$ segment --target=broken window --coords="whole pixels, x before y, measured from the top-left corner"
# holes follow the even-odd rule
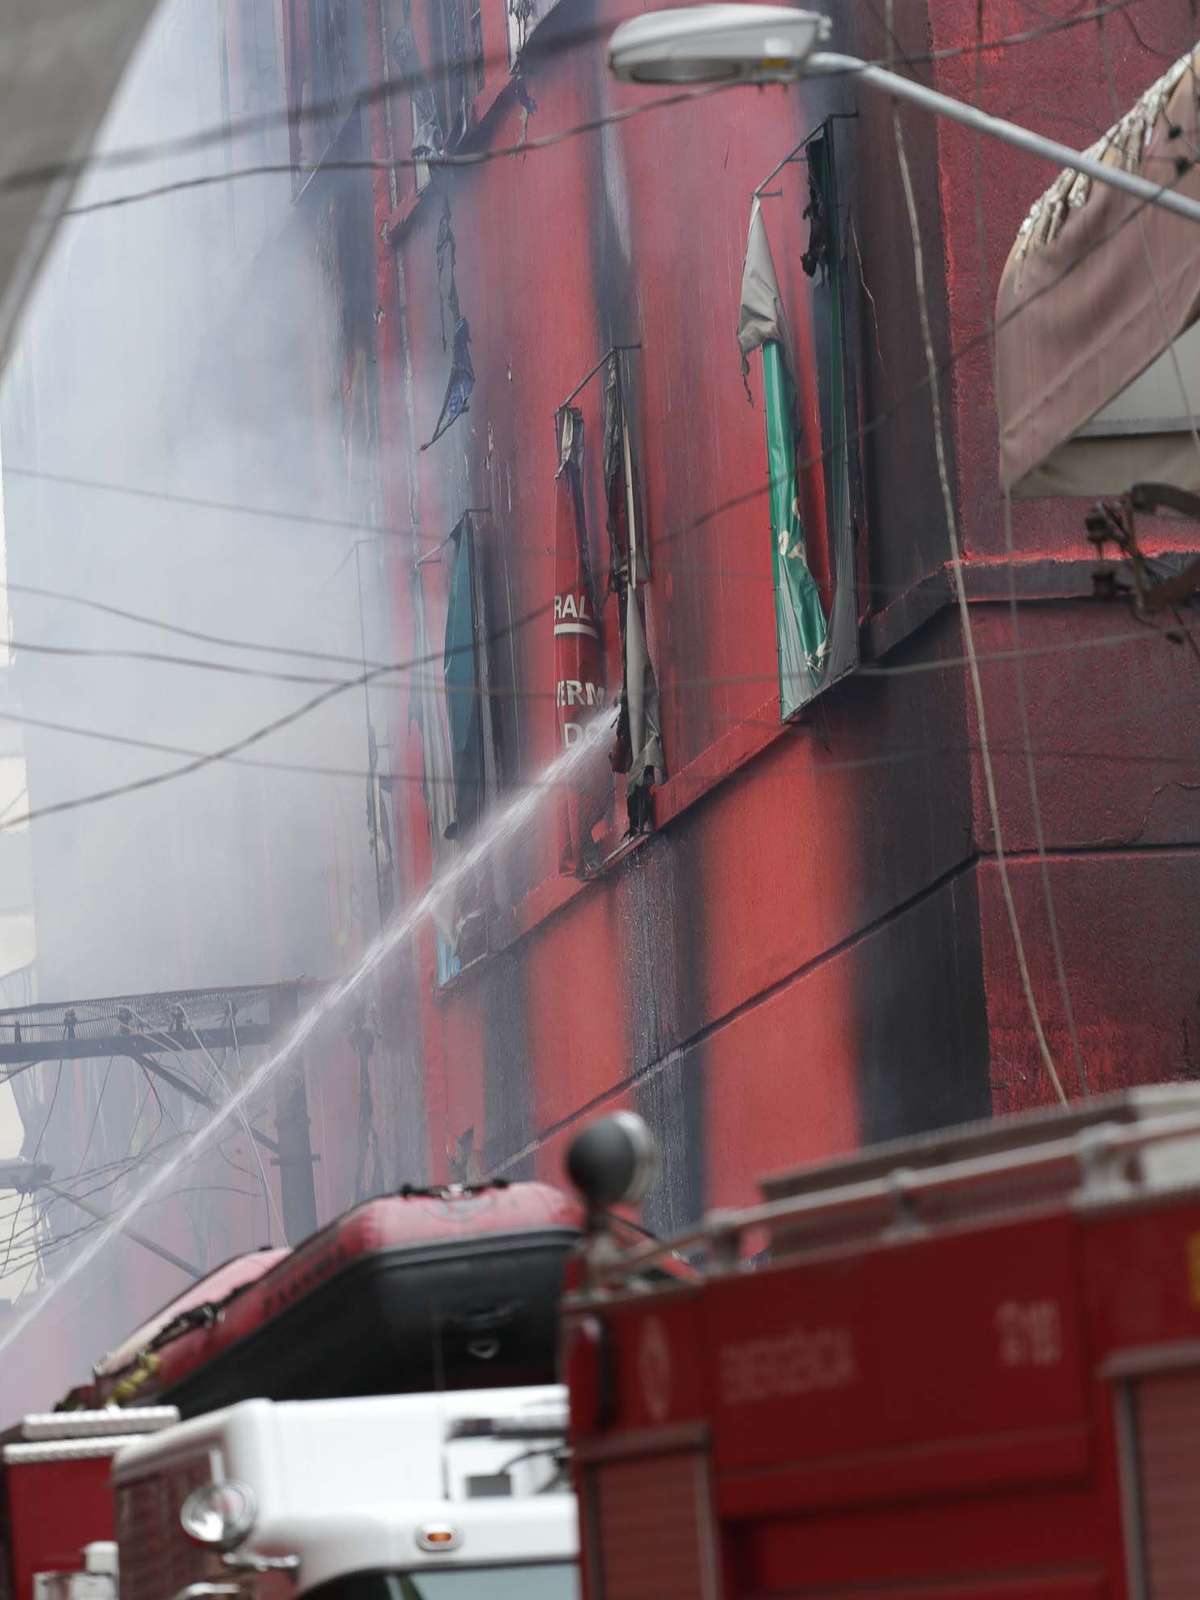
[[[408,87],[411,128],[410,154],[414,162],[414,183],[418,194],[427,187],[431,177],[431,168],[426,158],[440,154],[443,150],[445,142],[438,101],[419,48],[412,24],[410,0],[404,0],[401,10],[402,21],[390,38],[390,57],[395,77]]]
[[[556,489],[555,588],[553,607],[556,719],[561,746],[568,750],[586,741],[592,745],[592,754],[564,786],[560,814],[560,869],[567,873],[594,869],[602,858],[596,833],[611,815],[612,779],[600,718],[607,701],[597,584],[588,540],[584,481],[584,422],[581,410],[567,403],[558,414],[559,461]]]
[[[595,744],[596,755],[575,772],[563,808],[561,870],[574,873],[596,871],[623,841],[648,830],[653,824],[653,788],[665,778],[656,681],[647,634],[645,599],[650,574],[630,411],[629,350],[613,350],[560,410],[554,617],[556,708],[560,738],[566,748],[586,737]],[[583,389],[601,430],[602,449],[593,459],[585,452],[584,410],[573,403]],[[607,536],[603,559],[589,538],[589,506],[595,505]],[[613,772],[621,777],[614,793]]]
[[[287,0],[283,8],[288,104],[291,120],[291,156],[294,167],[308,168],[319,163],[341,130],[366,82],[365,36],[348,0]]]
[[[445,202],[437,236],[436,255],[439,296],[439,309],[442,347],[450,354],[450,367],[443,402],[430,439],[420,447],[423,451],[431,447],[468,408],[476,380],[470,353],[470,328],[461,310],[456,279],[456,246],[448,197]]]
[[[487,765],[484,730],[490,715],[490,705],[483,704],[487,689],[487,641],[472,519],[468,514],[457,526],[450,538],[451,565],[444,648],[444,673],[454,791],[455,815],[447,837],[461,838],[474,827],[483,811]]]
[[[440,550],[423,559],[414,576],[415,651],[419,660],[430,661],[428,608],[437,604],[440,585],[432,581],[427,595],[421,569],[444,572],[445,621],[440,688],[431,665],[423,669],[413,698],[412,713],[421,728],[425,801],[430,819],[435,878],[475,828],[502,784],[501,758],[491,654],[491,632],[482,532],[486,519],[482,513],[466,513]],[[452,905],[438,907],[438,982],[445,982],[486,949],[486,883],[483,874],[461,885]]]
[[[647,644],[643,599],[650,574],[628,407],[627,352],[613,351],[608,360],[605,382],[604,425],[604,470],[606,513],[610,558],[609,591],[615,602],[621,647],[621,677],[613,768],[626,776],[626,801],[629,835],[645,832],[653,825],[652,790],[665,777],[657,683]]]
[[[780,708],[783,719],[796,713],[857,663],[857,612],[844,294],[832,139],[827,125],[790,156],[753,202],[743,277],[738,334],[748,395],[751,353],[760,352],[767,467],[767,519],[770,529]],[[772,228],[790,252],[780,258],[800,266],[780,283],[768,230],[768,204]]]
[[[439,43],[440,95],[442,102],[442,126],[445,131],[447,145],[453,147],[464,137],[472,124],[474,98],[484,87],[485,70],[480,0],[435,0],[435,13]]]
[[[508,29],[509,55],[510,68],[515,68],[529,39],[539,24],[554,7],[556,0],[505,0]]]

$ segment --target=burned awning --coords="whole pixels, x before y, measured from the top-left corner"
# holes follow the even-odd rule
[[[16,317],[70,190],[71,183],[56,175],[57,169],[85,153],[143,27],[154,8],[156,0],[5,0],[0,28],[0,366],[4,366]]]
[[[1200,492],[1200,457],[1191,422],[1200,393],[1200,228],[1185,218],[1072,172],[1064,172],[1036,203],[1017,236],[1002,277],[997,302],[997,370],[1002,482],[1014,495],[1025,497],[1121,495],[1139,482],[1156,482]],[[1200,200],[1198,48],[1177,61],[1088,153]]]

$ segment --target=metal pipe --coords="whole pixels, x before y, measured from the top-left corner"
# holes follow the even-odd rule
[[[853,57],[836,53],[818,52],[807,58],[802,69],[804,76],[848,76],[897,98],[902,99],[1034,155],[1131,194],[1146,203],[1165,208],[1193,222],[1200,222],[1200,202],[1053,140],[1045,138],[1024,127],[986,113],[969,104],[937,92],[916,81]]]
[[[204,1277],[204,1271],[143,1234],[126,1226],[122,1231],[129,1239],[178,1268],[196,1281]],[[50,1182],[44,1182],[41,1187],[63,1200],[75,1206],[98,1221],[105,1222],[111,1221],[110,1214],[86,1200]]]
[[[620,344],[610,347],[594,366],[559,405],[554,412],[555,420],[570,405],[616,353],[639,351],[642,347],[640,343]]]

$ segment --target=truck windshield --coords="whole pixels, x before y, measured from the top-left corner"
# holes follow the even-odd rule
[[[579,1600],[580,1592],[578,1566],[571,1561],[533,1564],[450,1568],[412,1572],[359,1574],[321,1587],[309,1600],[333,1600]]]

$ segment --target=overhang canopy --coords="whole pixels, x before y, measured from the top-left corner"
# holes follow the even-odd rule
[[[71,183],[43,174],[36,182],[13,181],[14,175],[54,168],[85,154],[156,0],[4,0],[0,8],[0,369],[7,359],[17,315],[70,191]]]
[[[1019,497],[1121,495],[1138,482],[1157,482],[1200,493],[1200,446],[1192,423],[1200,398],[1200,230],[1186,219],[1069,171],[1062,174],[1032,208],[1011,250],[998,291],[996,328],[1002,483]],[[1176,62],[1089,153],[1200,200],[1200,78],[1199,47]]]

